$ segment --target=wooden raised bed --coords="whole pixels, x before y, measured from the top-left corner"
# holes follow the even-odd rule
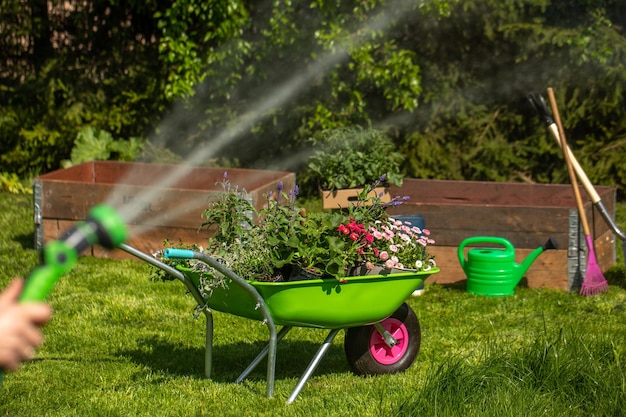
[[[438,180],[405,179],[401,187],[393,186],[390,191],[392,196],[410,196],[409,201],[399,206],[389,209],[390,214],[421,214],[436,243],[431,249],[442,272],[429,278],[429,282],[454,283],[466,279],[458,260],[457,248],[464,239],[474,236],[497,236],[510,240],[516,249],[516,262],[521,262],[531,251],[544,244],[551,235],[556,239],[560,249],[543,252],[531,266],[525,276],[528,286],[557,288],[564,290],[575,290],[580,287],[580,277],[584,275],[586,263],[586,246],[578,215],[571,185],[560,185]],[[615,236],[595,210],[590,200],[584,196],[586,213],[593,233],[596,255],[600,266],[604,271],[615,263]],[[595,187],[610,214],[615,215],[615,189],[611,187]]]
[[[207,232],[198,230],[202,222],[201,214],[207,207],[210,196],[222,190],[221,185],[215,183],[222,181],[225,170],[231,184],[247,191],[253,205],[258,211],[267,203],[266,197],[270,191],[276,192],[278,183],[282,181],[285,192],[295,187],[295,174],[288,172],[257,170],[213,168],[143,163],[131,163],[107,161],[94,161],[45,174],[34,180],[35,222],[35,247],[41,249],[45,242],[57,238],[80,220],[84,220],[90,208],[99,203],[107,203],[116,208],[128,224],[130,235],[128,244],[147,253],[152,253],[163,248],[163,241],[193,243],[205,246],[208,238]],[[100,257],[128,257],[123,251],[108,251],[100,247],[93,247],[91,254]]]

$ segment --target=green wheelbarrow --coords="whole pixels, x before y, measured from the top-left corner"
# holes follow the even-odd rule
[[[306,368],[289,397],[287,403],[295,400],[341,330],[345,330],[344,349],[350,367],[357,375],[371,375],[401,372],[411,366],[419,352],[421,333],[419,322],[413,310],[405,302],[412,292],[430,275],[440,271],[436,267],[426,272],[413,272],[385,275],[373,275],[348,277],[342,282],[332,279],[318,279],[282,282],[262,282],[243,279],[213,258],[199,252],[176,249],[165,249],[165,257],[183,259],[196,259],[216,269],[229,280],[226,288],[219,287],[214,289],[210,297],[204,298],[199,290],[200,280],[198,273],[189,269],[173,267],[126,244],[121,244],[120,249],[168,273],[185,285],[206,317],[205,377],[211,378],[212,368],[213,322],[212,310],[223,312],[266,323],[269,333],[269,342],[237,379],[240,383],[267,357],[266,396],[271,399],[274,393],[276,346],[293,327],[328,329],[329,333]]]

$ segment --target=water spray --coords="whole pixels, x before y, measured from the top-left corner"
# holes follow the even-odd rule
[[[117,212],[107,205],[98,205],[91,209],[86,220],[80,222],[73,228],[68,231],[60,238],[46,244],[43,249],[42,263],[33,269],[26,278],[23,289],[19,297],[19,302],[39,302],[44,301],[60,277],[69,272],[75,265],[81,252],[94,245],[99,244],[104,247],[111,249],[120,245],[127,239],[128,232],[126,226]],[[0,373],[0,381],[3,374]]]

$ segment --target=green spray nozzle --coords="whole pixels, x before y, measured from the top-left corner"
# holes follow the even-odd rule
[[[20,296],[20,301],[43,301],[61,276],[70,271],[76,263],[79,254],[91,246],[99,244],[107,248],[114,248],[124,242],[127,238],[127,229],[121,218],[114,209],[106,205],[100,205],[92,207],[87,218],[68,231],[59,239],[46,244],[43,249],[42,264],[33,269],[26,279],[24,287]]]

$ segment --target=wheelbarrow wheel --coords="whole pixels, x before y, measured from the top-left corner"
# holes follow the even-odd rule
[[[355,374],[362,375],[371,375],[395,373],[403,371],[410,367],[418,355],[421,341],[421,331],[419,323],[414,311],[404,302],[391,316],[379,323],[394,337],[398,344],[390,348],[374,325],[361,326],[347,329],[344,341],[344,348],[349,365]]]

